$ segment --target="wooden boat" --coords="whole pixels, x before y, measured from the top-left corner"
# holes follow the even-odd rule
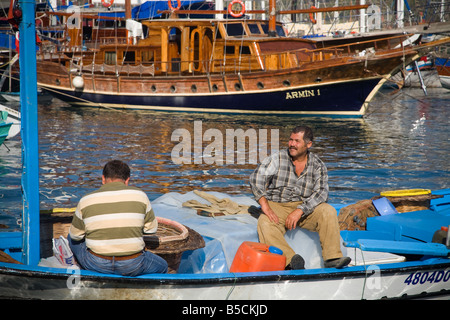
[[[101,44],[91,51],[70,50],[56,53],[40,52],[37,58],[37,77],[39,86],[58,98],[74,105],[173,111],[180,111],[317,115],[346,116],[357,117],[363,115],[369,102],[383,83],[402,66],[418,58],[436,43],[418,46],[412,46],[404,35],[317,49],[316,43],[310,40],[286,37],[281,24],[276,24],[273,15],[270,21],[254,20],[178,19],[174,10],[170,18],[138,22],[127,19],[128,37],[99,38]]]
[[[450,46],[443,46],[438,49],[437,55],[435,59],[436,70],[437,70],[442,87],[449,89],[450,89]]]

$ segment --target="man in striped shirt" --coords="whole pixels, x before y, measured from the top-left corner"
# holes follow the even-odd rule
[[[158,225],[148,197],[142,190],[128,185],[130,178],[130,168],[125,162],[114,160],[107,163],[103,168],[102,185],[99,189],[83,197],[78,204],[73,219],[68,238],[70,246],[79,264],[85,269],[106,273],[119,274],[127,276],[135,276],[148,273],[166,273],[168,267],[167,262],[159,256],[144,250],[145,246],[142,233],[155,233]]]
[[[350,258],[343,257],[340,247],[340,235],[336,209],[326,203],[328,196],[328,176],[326,166],[317,155],[310,151],[313,141],[313,133],[310,127],[304,126],[297,126],[291,133],[288,148],[275,153],[263,160],[250,177],[250,184],[255,198],[259,203],[263,212],[258,220],[258,233],[260,242],[280,248],[286,257],[286,269],[304,269],[304,260],[300,255],[296,254],[283,237],[287,230],[294,229],[298,226],[319,233],[325,267],[333,267],[340,268],[345,266],[350,262]]]

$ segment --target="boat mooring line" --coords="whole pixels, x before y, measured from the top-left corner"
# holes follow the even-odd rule
[[[225,299],[226,300],[228,300],[231,294],[234,290],[235,286],[236,288],[237,275],[236,277],[235,273],[231,273],[234,278],[234,280],[233,284],[228,293]]]
[[[55,93],[77,99],[82,102],[86,103],[92,106],[96,106],[100,108],[104,108],[106,109],[113,110],[121,112],[125,112],[125,111],[118,108],[117,109],[115,108],[109,107],[105,105],[87,100],[82,98],[71,95],[68,94],[60,91],[58,91],[46,86],[42,86],[45,90],[54,92]]]
[[[367,280],[367,269],[364,257],[363,250],[359,250],[361,251],[362,261],[363,259],[363,264],[365,272],[364,280],[363,285],[361,297],[361,300],[365,299],[364,298],[365,289]],[[356,255],[356,247],[355,249],[355,257]],[[359,243],[358,241],[357,243]]]

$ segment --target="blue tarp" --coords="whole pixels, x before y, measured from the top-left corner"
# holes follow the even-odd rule
[[[157,17],[161,17],[161,14],[158,14],[158,10],[162,11],[165,10],[169,10],[168,1],[147,1],[141,5],[137,6],[132,9],[132,19],[148,19]],[[189,0],[187,1],[181,1],[181,9],[189,9],[196,10],[201,9],[203,10],[214,9],[214,3],[204,3],[204,0]],[[177,5],[175,0],[173,5]]]
[[[15,36],[10,34],[2,33],[0,33],[0,48],[6,48],[15,50],[16,49],[15,40]]]
[[[132,18],[137,20],[142,19],[146,19],[157,18],[163,16],[157,11],[169,10],[168,1],[148,1],[133,8],[132,11]],[[181,9],[187,9],[190,5],[192,9],[197,9],[199,3],[200,5],[205,1],[201,0],[189,0],[187,1],[181,1]],[[101,16],[114,17],[120,17],[125,18],[125,12],[102,12],[98,14]],[[176,2],[173,3],[176,5]]]
[[[161,1],[147,1],[140,5],[136,6],[132,9],[132,18],[137,20],[142,19],[146,19],[157,18],[163,16],[157,11],[169,10],[168,1],[165,0]],[[203,0],[188,0],[184,1],[181,1],[181,9],[204,10],[215,10],[215,4],[210,2],[206,2]],[[114,11],[110,12],[104,11],[106,12],[100,12],[98,16],[125,18],[125,11]],[[63,6],[58,6],[56,10],[61,11],[65,10],[73,4],[69,1],[69,5]],[[196,18],[211,18],[213,15],[195,15]],[[176,6],[177,2],[173,0],[173,5]],[[89,4],[86,4],[83,7],[89,8]]]

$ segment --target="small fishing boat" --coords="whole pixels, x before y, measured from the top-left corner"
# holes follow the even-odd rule
[[[0,262],[0,296],[31,299],[168,299],[318,299],[387,299],[432,297],[450,295],[450,248],[446,242],[448,231],[443,231],[450,223],[450,189],[431,192],[428,209],[391,214],[380,214],[367,218],[365,230],[341,230],[342,251],[352,259],[351,265],[342,269],[324,268],[317,234],[299,228],[286,234],[287,240],[306,260],[306,270],[286,270],[243,272],[228,272],[242,242],[257,242],[256,225],[257,219],[249,214],[243,214],[207,217],[182,204],[192,199],[203,201],[194,192],[184,194],[172,193],[166,194],[152,202],[156,215],[170,221],[178,221],[202,235],[205,245],[183,253],[177,273],[144,275],[136,277],[125,277],[82,270],[74,266],[46,266],[43,262],[36,266],[4,262]],[[21,261],[21,234],[9,233],[0,233],[0,247],[14,259]],[[255,201],[248,197],[230,197],[225,194],[211,193],[218,198],[225,197],[243,205],[254,205]]]
[[[0,111],[2,115],[2,119],[5,123],[10,124],[11,124],[10,129],[6,138],[6,139],[10,139],[14,137],[20,132],[21,126],[20,121],[21,117],[20,112],[13,109],[0,104]]]
[[[4,144],[3,143],[9,135],[9,134],[12,124],[11,122],[6,122],[6,116],[3,115],[6,113],[2,112],[1,111],[0,124],[0,145]],[[5,117],[5,119],[2,118]]]
[[[435,59],[435,63],[436,67],[442,87],[449,89],[450,89],[450,46],[441,46],[438,50],[437,55]]]
[[[99,107],[223,113],[282,114],[358,117],[364,115],[367,105],[384,82],[402,67],[419,58],[439,43],[445,43],[448,39],[417,45],[406,35],[396,35],[318,49],[316,42],[310,40],[287,37],[281,23],[275,22],[275,15],[270,15],[269,21],[252,19],[183,19],[178,16],[184,13],[197,14],[192,10],[178,10],[174,8],[167,19],[144,20],[140,22],[126,19],[127,30],[121,30],[121,36],[103,37],[97,34],[89,37],[98,40],[96,44],[88,46],[96,49],[81,51],[78,37],[71,37],[70,48],[54,52],[39,52],[37,59],[37,77],[39,86],[54,96],[73,105]],[[234,1],[227,11],[216,10],[209,13],[220,12],[242,17],[246,11],[241,1]],[[321,8],[310,12],[339,10],[335,8]],[[234,5],[241,9],[236,11]]]

